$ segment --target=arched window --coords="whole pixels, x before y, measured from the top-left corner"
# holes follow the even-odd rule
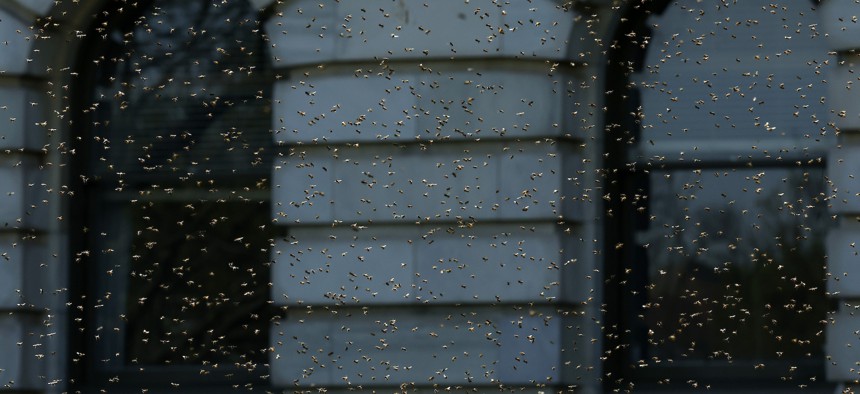
[[[830,307],[825,292],[824,234],[831,223],[827,215],[824,171],[825,157],[836,138],[825,122],[828,112],[824,100],[828,55],[823,36],[817,32],[816,10],[809,2],[785,2],[778,5],[758,1],[726,2],[663,1],[632,9],[635,16],[619,30],[609,75],[620,80],[611,88],[613,111],[605,129],[613,171],[609,171],[606,251],[608,323],[607,328],[608,382],[611,387],[663,388],[684,387],[731,389],[755,387],[762,383],[781,385],[786,389],[814,386],[824,382],[824,322]]]
[[[83,309],[72,326],[83,338],[71,360],[80,384],[90,388],[119,387],[142,388],[211,386],[227,388],[244,384],[265,385],[271,315],[269,297],[269,249],[272,239],[268,184],[272,151],[269,95],[271,79],[259,12],[246,0],[199,0],[191,1],[157,0],[128,4],[105,13],[88,36],[89,57],[81,62],[78,155],[85,161],[75,170],[80,182],[75,234],[86,247],[74,251]]]

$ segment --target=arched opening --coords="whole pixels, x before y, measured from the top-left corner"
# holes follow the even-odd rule
[[[77,184],[77,206],[72,213],[74,245],[85,245],[73,250],[73,283],[78,297],[72,304],[80,308],[70,327],[77,338],[70,355],[75,385],[92,390],[110,387],[136,389],[176,388],[217,390],[246,385],[265,386],[268,369],[269,326],[272,314],[269,298],[269,249],[274,236],[269,205],[269,181],[272,153],[270,88],[272,79],[259,12],[247,1],[188,1],[154,0],[110,9],[99,16],[82,48],[87,52],[78,69],[75,148],[79,151],[72,178]]]
[[[761,2],[710,3],[657,1],[634,4],[617,31],[608,68],[610,114],[606,125],[608,194],[605,256],[607,321],[604,354],[607,358],[605,381],[612,388],[662,389],[687,387],[732,389],[770,386],[785,389],[809,388],[824,383],[823,322],[830,308],[824,289],[824,235],[831,224],[826,213],[824,167],[826,151],[835,141],[824,120],[828,113],[823,101],[828,60],[823,35],[818,35],[815,6],[807,2],[772,4]]]

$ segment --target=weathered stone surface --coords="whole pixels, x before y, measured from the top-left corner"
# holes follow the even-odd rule
[[[9,86],[0,86],[0,149],[25,150],[36,150],[42,148],[46,139],[44,130],[37,125],[46,121],[41,95],[26,87],[13,85]]]
[[[275,85],[274,98],[278,104],[273,111],[276,141],[290,143],[333,143],[387,140],[412,140],[416,134],[418,111],[417,95],[413,89],[418,75],[413,72],[399,73],[393,78],[378,75],[369,69],[367,74],[338,74],[281,81]]]
[[[542,140],[518,142],[481,142],[465,144],[446,143],[438,144],[340,146],[296,146],[287,157],[276,163],[273,178],[273,211],[279,224],[398,222],[407,223],[470,220],[581,220],[583,204],[580,179],[582,162],[580,148],[571,144]]]
[[[37,229],[45,227],[48,210],[45,188],[41,180],[44,174],[37,166],[37,158],[28,156],[8,155],[0,155],[0,181],[0,230],[20,228]]]
[[[14,314],[2,314],[0,318],[0,354],[4,355],[0,359],[0,390],[31,390],[38,387],[38,377],[44,363],[38,361],[37,356],[43,348],[33,323],[33,317],[28,315]]]
[[[371,385],[429,384],[510,385],[559,384],[567,361],[583,355],[572,350],[583,344],[562,342],[563,331],[579,331],[580,318],[565,314],[548,307],[511,307],[507,308],[475,308],[458,313],[446,308],[412,309],[388,308],[327,311],[295,311],[273,326],[271,335],[274,349],[271,359],[272,383],[280,387]]]
[[[830,48],[836,50],[848,50],[860,48],[860,24],[857,23],[857,19],[860,18],[860,4],[853,0],[825,0],[820,6],[819,11],[822,15],[822,28],[827,35],[829,39]]]
[[[0,37],[4,37],[0,46],[0,74],[25,74],[28,68],[28,61],[31,57],[31,51],[33,38],[27,24],[16,17],[10,14],[2,8],[0,10]]]
[[[259,9],[261,9],[267,7],[273,3],[274,3],[274,0],[249,0],[249,1],[252,5],[253,6]]]
[[[55,4],[57,0],[6,0],[9,1],[15,1],[23,7],[31,11],[40,16],[47,15],[48,13]]]
[[[846,133],[853,132],[860,132],[860,55],[844,55],[844,61],[837,66],[832,68],[832,74],[828,80],[828,101],[831,109],[834,114],[831,118],[836,126]]]
[[[0,232],[0,309],[30,308],[42,304],[42,297],[38,294],[39,282],[41,278],[39,274],[40,267],[44,267],[45,259],[45,244],[41,236],[20,234],[12,231]]]
[[[836,213],[845,214],[860,213],[860,179],[856,178],[855,174],[860,174],[860,145],[847,144],[837,148],[833,149],[828,156],[827,172],[831,183],[829,187],[833,189],[833,194],[836,196],[830,200],[830,211]]]
[[[273,96],[279,105],[274,108],[275,140],[281,143],[324,143],[432,140],[464,140],[502,138],[528,138],[573,135],[574,119],[570,114],[576,92],[573,73],[551,70],[551,65],[535,62],[496,62],[476,61],[453,64],[440,63],[374,66],[346,70],[340,67],[318,73],[309,69],[306,75],[278,82]]]
[[[826,364],[827,379],[833,381],[853,381],[860,377],[860,357],[858,357],[856,349],[860,346],[860,320],[857,311],[860,306],[855,302],[842,301],[837,312],[827,319],[833,323],[827,325],[825,352],[830,359]]]
[[[860,226],[851,226],[836,227],[828,233],[826,246],[828,255],[827,264],[829,275],[827,284],[829,292],[835,296],[846,298],[860,298]]]
[[[316,64],[337,61],[375,61],[385,59],[439,59],[484,57],[489,56],[564,60],[579,42],[572,42],[575,14],[562,8],[558,2],[549,0],[500,4],[491,0],[425,2],[414,0],[393,2],[386,0],[371,0],[359,2],[321,3],[308,0],[286,2],[278,8],[280,12],[267,23],[266,29],[274,44],[272,48],[276,67],[288,67],[305,64]]]
[[[579,260],[582,251],[575,229],[551,223],[471,223],[451,226],[412,225],[370,226],[366,228],[348,227],[299,227],[291,229],[289,239],[277,243],[273,251],[272,298],[278,305],[322,305],[427,304],[560,302],[577,303],[584,301],[599,283],[591,279]]]

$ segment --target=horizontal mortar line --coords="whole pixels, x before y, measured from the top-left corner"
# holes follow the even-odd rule
[[[459,228],[466,229],[473,228],[462,223],[468,223],[477,227],[484,227],[488,225],[496,226],[503,225],[541,225],[552,224],[560,227],[567,226],[581,227],[587,223],[563,218],[553,218],[503,219],[499,220],[489,219],[476,219],[471,222],[466,222],[471,219],[465,216],[461,222],[455,219],[414,222],[405,220],[401,221],[396,221],[390,220],[369,222],[365,221],[345,222],[335,225],[331,222],[303,223],[291,223],[287,224],[273,223],[275,225],[287,227],[287,228],[320,229],[326,228],[331,229],[341,228],[346,229],[351,229],[352,224],[366,225],[368,229],[361,229],[355,231],[357,232],[366,231],[371,231],[376,228],[395,227],[408,227],[425,226],[430,227],[455,226]]]
[[[24,159],[29,158],[34,158],[38,159],[47,158],[47,155],[44,150],[36,148],[15,147],[17,148],[0,148],[0,168],[15,168],[12,166],[8,166],[4,164],[12,160],[17,157]],[[42,170],[47,170],[47,167],[44,168],[40,165],[43,163],[36,163],[39,164],[34,166],[27,163],[21,163],[30,168],[34,168]]]
[[[31,235],[37,237],[46,236],[50,235],[50,231],[36,228],[18,227],[0,227],[0,235],[20,235],[29,236]],[[24,240],[20,242],[19,246],[24,246],[31,245],[30,240]],[[35,246],[35,243],[31,244]]]
[[[580,144],[586,140],[571,133],[565,134],[546,134],[522,136],[500,136],[496,135],[478,138],[442,137],[438,139],[412,138],[400,140],[383,140],[379,139],[363,141],[326,142],[328,141],[301,143],[279,143],[274,146],[275,151],[281,152],[285,152],[291,149],[298,149],[312,147],[350,147],[354,145],[366,145],[371,146],[390,145],[393,147],[415,147],[430,144],[435,144],[450,146],[457,144],[501,143],[506,142],[520,143],[539,142],[556,142],[562,145],[567,144]],[[274,160],[280,158],[275,155]],[[433,145],[428,145],[429,149]]]
[[[342,313],[353,311],[358,312],[359,315],[366,310],[381,310],[410,309],[415,311],[420,315],[435,311],[439,311],[454,314],[459,310],[474,310],[479,308],[494,311],[498,310],[512,312],[527,312],[531,309],[548,308],[556,308],[556,312],[564,313],[569,312],[577,313],[585,311],[588,306],[585,302],[579,303],[564,302],[560,301],[556,302],[541,300],[515,302],[511,301],[493,302],[458,302],[430,301],[426,302],[416,301],[412,297],[410,302],[396,303],[369,303],[364,305],[351,303],[332,304],[282,304],[277,300],[272,300],[274,303],[273,308],[278,312],[294,312],[299,313],[316,312],[325,313],[333,310]],[[583,317],[579,315],[566,316],[562,315],[558,317]],[[337,316],[341,319],[345,316]]]
[[[26,316],[31,318],[41,316],[47,313],[46,311],[38,308],[30,307],[0,307],[0,314],[7,317],[12,316]]]
[[[632,173],[640,173],[644,171],[653,171],[683,169],[719,169],[723,168],[732,169],[747,169],[778,168],[794,169],[795,168],[827,168],[825,160],[819,161],[814,158],[807,157],[805,158],[793,158],[780,160],[773,158],[769,159],[763,158],[729,160],[723,159],[700,159],[696,161],[691,159],[683,160],[670,160],[655,162],[635,161],[631,160],[630,163],[636,163],[636,167],[635,171],[624,171]]]
[[[468,56],[449,58],[436,57],[414,58],[348,59],[336,59],[326,62],[310,62],[280,67],[276,65],[271,66],[277,71],[293,73],[311,72],[314,76],[325,75],[334,75],[344,73],[353,73],[356,68],[378,68],[386,66],[394,69],[396,75],[398,67],[404,67],[417,68],[420,64],[432,69],[439,68],[439,71],[446,70],[458,70],[463,66],[471,64],[478,66],[483,65],[487,67],[475,67],[473,71],[479,72],[500,71],[520,71],[531,70],[540,71],[539,66],[549,72],[549,64],[556,65],[555,71],[556,73],[573,75],[586,68],[582,63],[578,63],[571,59],[525,58],[510,56],[493,55],[484,57],[478,56]]]
[[[39,75],[35,75],[27,73],[23,74],[17,74],[5,72],[0,72],[0,87],[6,86],[17,87],[22,87],[31,89],[46,88],[48,87],[47,83],[51,79],[47,76]]]
[[[558,391],[586,385],[585,383],[575,384],[567,384],[554,382],[538,386],[534,384],[513,384],[501,382],[493,384],[481,382],[471,383],[467,382],[457,383],[444,382],[436,383],[413,382],[397,383],[379,381],[369,385],[364,385],[366,391],[393,389],[393,393],[408,392],[415,390],[433,390],[429,392],[467,392],[471,390],[491,389],[495,392],[508,393],[523,392],[530,393],[534,392],[547,393],[563,393],[563,391]],[[345,389],[351,391],[362,392],[359,384],[350,384],[336,381],[327,387],[338,389]],[[313,393],[322,392],[318,384],[306,384],[298,383],[297,385],[277,386],[273,387],[291,390],[304,387],[311,388]],[[483,371],[480,375],[472,375],[477,379],[482,376]]]
[[[837,56],[837,67],[843,66],[840,62],[849,62],[852,60],[856,60],[860,59],[860,42],[858,42],[857,47],[849,49],[842,49],[833,51]]]

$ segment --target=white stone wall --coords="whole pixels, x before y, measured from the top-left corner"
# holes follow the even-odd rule
[[[281,388],[430,387],[437,384],[479,387],[513,386],[558,388],[597,382],[593,374],[595,343],[585,333],[582,305],[600,285],[593,277],[592,243],[582,241],[593,204],[586,185],[590,155],[583,148],[581,118],[572,115],[583,96],[584,68],[570,63],[582,51],[575,11],[565,11],[554,1],[500,3],[487,0],[464,2],[379,1],[327,3],[297,1],[280,4],[266,28],[282,79],[275,85],[274,138],[282,146],[273,168],[273,213],[289,235],[274,247],[272,300],[286,309],[286,317],[273,325],[272,383]]]
[[[600,18],[559,9],[559,1],[535,0],[530,2],[381,0],[336,2],[251,0],[259,6],[274,6],[276,12],[266,27],[278,71],[272,120],[280,155],[272,170],[272,205],[276,220],[289,234],[274,247],[272,300],[288,312],[272,326],[272,384],[286,390],[326,385],[332,393],[361,385],[364,389],[458,385],[496,389],[499,383],[536,390],[597,384],[601,331],[589,314],[599,308],[600,278],[593,251],[600,250],[594,218],[600,211],[592,177],[602,155],[599,141],[600,105],[602,98],[602,59],[592,48],[616,15],[603,7]],[[0,390],[61,390],[63,347],[47,340],[66,335],[61,326],[43,324],[65,305],[43,295],[62,289],[63,226],[56,223],[65,215],[57,193],[63,176],[55,150],[69,132],[62,94],[74,48],[72,37],[103,2],[59,3],[52,0],[2,0],[0,8],[0,64],[0,202],[0,380]],[[854,0],[825,0],[825,27],[844,61],[830,80],[828,99],[844,139],[831,156],[827,171],[837,188],[832,208],[845,222],[829,239],[830,290],[842,305],[827,330],[830,380],[847,381],[857,379],[857,319],[852,304],[860,297],[853,246],[860,230],[852,221],[860,212],[856,183],[860,123],[855,70],[858,58],[847,51],[860,47],[854,15],[860,13]],[[50,14],[51,22],[32,29],[34,18]]]
[[[35,37],[31,29],[32,19],[46,11],[52,2],[44,1],[6,2],[0,3],[0,79],[0,166],[0,356],[0,391],[26,391],[45,387],[46,328],[45,323],[47,305],[43,290],[46,283],[42,280],[47,273],[48,251],[47,222],[49,213],[48,190],[45,181],[43,148],[47,141],[46,115],[49,108],[45,95],[45,83],[32,67]]]

